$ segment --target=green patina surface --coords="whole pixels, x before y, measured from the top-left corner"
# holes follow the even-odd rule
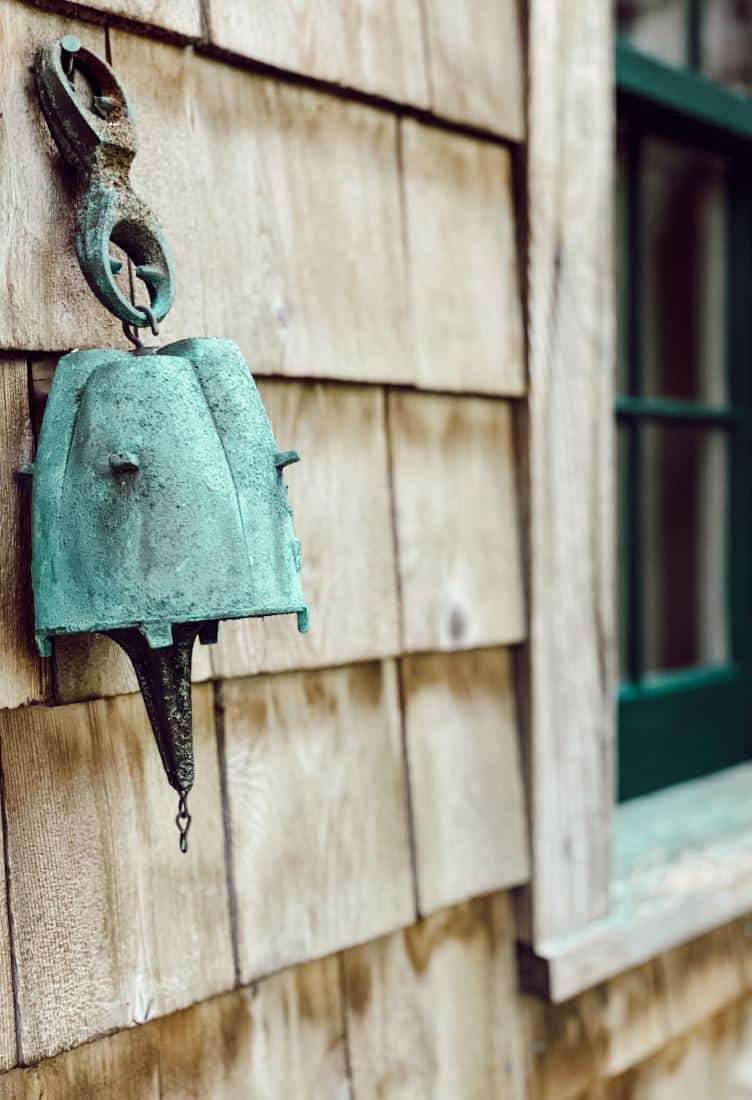
[[[307,611],[300,581],[300,548],[294,532],[282,469],[298,455],[279,451],[255,383],[236,344],[222,339],[194,339],[166,346],[153,355],[101,349],[70,353],[59,361],[46,410],[34,470],[32,506],[32,563],[37,641],[41,651],[48,654],[50,635],[138,628],[153,648],[171,644],[173,624],[296,612],[301,631],[307,627]]]

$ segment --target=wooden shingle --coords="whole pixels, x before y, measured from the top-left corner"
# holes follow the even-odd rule
[[[419,906],[422,914],[526,880],[530,868],[516,711],[509,653],[504,650],[481,650],[469,652],[408,657],[403,660],[405,723],[416,856]]]
[[[418,386],[431,389],[519,396],[525,389],[524,341],[511,161],[508,150],[406,120],[402,124],[402,138],[411,314]]]
[[[419,0],[351,0],[346,4],[333,4],[327,0],[311,0],[303,6],[293,0],[277,0],[273,3],[246,3],[242,0],[208,0],[209,42],[221,50],[312,77],[421,106],[429,105]]]
[[[427,50],[433,110],[438,114],[459,121],[483,127],[515,140],[521,139],[525,132],[523,83],[524,75],[524,3],[520,0],[424,0]]]
[[[392,392],[389,398],[389,417],[392,453],[399,571],[401,587],[403,648],[408,652],[465,649],[521,641],[525,633],[517,489],[510,405],[496,400]]]
[[[524,1080],[524,1059],[515,992],[514,935],[508,896],[499,895],[492,899],[483,899],[437,914],[410,929],[344,953],[347,1022],[354,1095],[364,1097],[379,1096],[420,1100],[482,1100],[496,1096],[511,1100],[523,1100],[527,1095]]]
[[[233,985],[233,973],[220,792],[211,692],[205,687],[194,694],[194,731],[197,780],[189,801],[193,819],[188,856],[180,855],[174,823],[177,796],[167,783],[140,696],[58,708],[32,707],[0,712],[0,729],[6,802],[8,867],[21,1027],[20,1046],[24,1060],[34,1060],[116,1028],[124,1028],[210,996]]]
[[[246,1100],[250,1096],[264,1100],[304,1097],[308,1100],[332,1100],[347,1095],[347,1074],[338,963],[333,957],[276,975],[253,988],[234,991],[158,1020],[85,1044],[29,1069],[19,1069],[0,1076],[0,1100],[100,1100]]]
[[[175,256],[178,282],[176,306],[163,328],[164,339],[206,335],[230,337],[240,344],[253,374],[275,374],[363,381],[408,381],[412,376],[395,118],[387,113],[251,73],[163,44],[116,32],[112,36],[113,62],[138,107],[140,149],[132,177],[164,220]],[[166,83],[149,79],[148,72],[165,71]]]
[[[415,917],[408,831],[407,802],[395,666],[389,663],[360,665],[326,672],[282,674],[227,682],[223,686],[225,780],[228,794],[229,835],[236,902],[241,980],[248,982],[273,971],[374,937],[410,923]]]

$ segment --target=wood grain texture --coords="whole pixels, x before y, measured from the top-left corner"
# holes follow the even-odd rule
[[[536,999],[524,998],[518,1006],[523,1015],[527,1049],[530,1056],[529,1100],[579,1100],[600,1097],[611,1079],[656,1053],[670,1041],[664,991],[657,968],[651,966],[632,971],[565,1004],[544,1004]]]
[[[82,8],[88,8],[106,17],[110,16],[120,19],[142,24],[160,31],[164,31],[183,40],[197,40],[203,36],[200,0],[69,0],[74,8],[81,4]]]
[[[384,112],[272,80],[158,43],[115,32],[112,36],[113,59],[140,111],[140,151],[133,178],[164,218],[176,259],[179,280],[176,305],[164,327],[164,339],[201,335],[226,336],[240,343],[253,373],[377,381],[409,381],[412,373],[395,119]],[[165,70],[167,84],[147,78],[146,73]]]
[[[223,687],[226,774],[233,873],[237,901],[240,972],[244,981],[379,935],[414,920],[404,769],[395,666],[388,662],[317,673],[297,673],[227,682]]]
[[[18,467],[33,460],[33,442],[29,412],[27,363],[24,359],[0,357],[0,529],[3,533],[0,549],[0,707],[13,707],[47,698],[50,689],[48,663],[40,658],[35,647],[33,631],[33,599],[30,574],[30,513],[31,487],[29,481],[18,477]]]
[[[346,1012],[354,1096],[409,1100],[481,1100],[498,1096],[510,1100],[521,1100],[525,1096],[523,1056],[515,1002],[514,936],[507,896],[499,895],[440,913],[405,931],[349,951],[344,954]]]
[[[338,962],[335,957],[288,971],[258,984],[253,990],[241,989],[147,1024],[82,1046],[30,1068],[0,1075],[0,1100],[147,1100],[279,1100],[283,1097],[317,1100],[344,1100],[348,1093]]]
[[[30,1068],[14,1070],[0,1077],[0,1100],[69,1100],[74,1097],[78,1100],[162,1100],[159,1085],[159,1066],[155,1053],[153,1024],[122,1031],[99,1041],[86,1044]]]
[[[608,910],[609,900],[614,723],[614,486],[612,180],[613,142],[611,8],[599,0],[533,0],[530,6],[530,91],[528,165],[529,231],[529,351],[528,496],[531,600],[530,617],[529,761],[533,838],[532,934],[534,941],[575,932]]]
[[[745,990],[752,993],[752,916],[747,916],[733,923],[734,933],[739,954],[741,961]]]
[[[233,978],[220,793],[211,693],[205,687],[195,693],[194,724],[197,781],[190,801],[193,815],[190,855],[180,856],[174,824],[176,796],[166,782],[141,700],[138,695],[50,710],[39,707],[0,712],[8,828],[7,843],[21,1022],[21,1047],[24,1059],[38,1059],[112,1029],[130,1026],[230,987]]]
[[[384,396],[378,389],[263,381],[259,387],[280,448],[297,448],[303,460],[286,473],[296,533],[302,544],[304,589],[310,608],[310,632],[298,635],[294,617],[228,622],[222,625],[219,644],[210,651],[215,676],[228,677],[258,672],[335,665],[396,654],[399,649],[397,582],[392,532]]]
[[[669,1031],[672,1036],[685,1034],[708,1017],[725,1008],[745,992],[746,984],[739,939],[741,929],[739,923],[721,927],[662,956],[658,961],[665,987]]]
[[[72,175],[63,164],[41,114],[30,69],[39,46],[67,33],[75,33],[84,44],[104,55],[105,49],[104,30],[8,0],[0,0],[0,80],[4,89],[0,130],[0,279],[3,295],[0,311],[0,348],[51,350],[96,344],[123,344],[120,326],[93,297],[79,268],[73,244]]]
[[[399,569],[401,582],[403,647],[407,651],[452,650],[516,642],[525,636],[525,615],[520,554],[511,408],[501,401],[392,392],[388,398],[393,467]]]
[[[330,958],[286,971],[257,984],[254,988],[238,991],[160,1021],[155,1029],[158,1046],[160,1100],[275,1100],[285,1097],[318,1100],[346,1100],[348,1093],[345,1042],[342,1027],[342,1007],[337,958]]]
[[[405,120],[401,123],[411,312],[415,347],[417,383],[422,388],[497,394],[520,395],[525,389],[524,342],[510,154],[504,149]]]
[[[567,1003],[543,1006],[539,1001],[525,999],[522,1006],[526,1016],[533,1066],[531,1100],[573,1100],[602,1082],[620,1074],[659,1051],[670,1039],[666,986],[659,959],[627,972]]]
[[[747,997],[735,1006],[736,1012],[736,1022],[738,1038],[737,1053],[732,1067],[730,1100],[752,1100],[752,1000]]]
[[[535,998],[523,997],[518,1003],[528,1059],[528,1100],[590,1100],[589,1090],[597,1084],[601,1066],[602,1033],[598,1027],[593,1028],[582,998],[563,1004],[552,1005]]]
[[[675,1100],[678,1096],[684,1100],[707,1100],[712,1097],[721,1100],[745,1100],[750,1096],[749,1083],[739,1074],[741,1057],[744,1052],[740,1010],[734,1008],[708,1020],[694,1032],[684,1038],[671,1043],[655,1056],[612,1082],[605,1091],[604,1100]]]
[[[1,871],[0,878],[0,1073],[14,1066],[17,1059],[15,1004],[13,985],[11,946],[8,919],[8,902],[5,866],[4,861],[0,866]],[[0,842],[3,841],[4,824],[0,820]],[[4,798],[4,790],[0,786],[0,797]],[[2,758],[0,754],[0,776],[2,767]]]
[[[515,702],[508,654],[503,649],[406,658],[402,663],[405,725],[415,846],[419,909],[423,913],[524,881],[530,871]]]
[[[220,49],[298,73],[421,106],[428,106],[428,90],[422,34],[420,0],[356,0],[340,5],[321,0],[301,4],[296,0],[277,0],[272,4],[249,4],[239,0],[209,0],[208,11],[210,42]]]
[[[525,997],[521,1003],[532,1059],[531,1100],[572,1100],[600,1083],[603,1087],[613,1080],[629,1082],[631,1070],[669,1049],[675,1040],[683,1039],[738,1004],[750,1004],[751,974],[748,965],[749,941],[747,920],[740,920],[663,954],[641,966],[633,968],[565,1003],[544,1005],[540,1001]],[[752,1031],[748,1047],[752,1051]]]
[[[589,1006],[589,1021],[598,1020],[603,1036],[600,1071],[605,1078],[615,1076],[652,1055],[667,1043],[671,1036],[665,974],[661,965],[664,960],[660,958],[620,975],[582,998],[582,1003]]]
[[[252,371],[366,381],[405,381],[411,373],[395,120],[387,114],[290,86],[280,85],[204,60],[197,62],[193,95],[198,149],[204,136],[202,175],[209,189],[202,207],[201,249],[207,331],[235,338],[246,353]],[[226,257],[236,255],[237,262],[228,266]]]
[[[518,0],[423,0],[432,106],[437,114],[485,128],[515,140],[521,140],[525,132],[523,86],[524,69],[522,12],[525,5]]]

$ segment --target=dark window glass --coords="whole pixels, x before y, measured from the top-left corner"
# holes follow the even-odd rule
[[[704,72],[713,79],[734,88],[748,92],[752,91],[752,0],[705,0],[702,37],[702,59]]]
[[[724,359],[726,292],[725,210],[727,183],[726,165],[723,160],[656,139],[644,138],[641,151],[642,189],[641,376],[643,396],[687,399],[720,405],[726,402]]]
[[[724,431],[688,424],[646,423],[641,426],[642,474],[642,658],[645,672],[668,670],[702,664],[718,665],[728,658],[726,615],[726,529],[727,439]]]

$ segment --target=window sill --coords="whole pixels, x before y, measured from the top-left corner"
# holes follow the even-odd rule
[[[558,1003],[752,910],[752,763],[746,763],[720,773],[633,800],[616,808],[611,913],[576,935],[539,944],[535,950],[524,944],[519,948],[522,989]]]

